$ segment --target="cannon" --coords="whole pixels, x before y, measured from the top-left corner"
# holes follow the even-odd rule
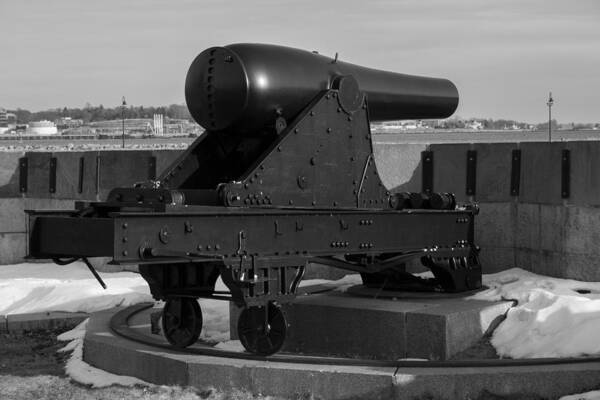
[[[164,334],[171,344],[184,349],[198,340],[202,327],[202,314],[197,298],[224,299],[242,307],[238,322],[238,334],[246,351],[267,356],[280,350],[290,328],[280,305],[293,301],[307,264],[317,263],[362,274],[364,285],[388,289],[462,292],[481,287],[481,267],[474,239],[474,219],[478,210],[475,204],[458,205],[452,193],[391,193],[381,181],[373,155],[370,128],[371,121],[449,117],[458,105],[458,89],[448,80],[401,74],[366,68],[307,51],[267,44],[237,44],[210,48],[199,54],[190,66],[185,85],[185,98],[192,117],[206,129],[156,180],[112,190],[103,202],[77,202],[71,211],[29,211],[29,257],[50,258],[62,264],[81,259],[92,269],[88,257],[110,257],[115,264],[137,264],[155,299],[165,300],[162,322]],[[422,279],[404,271],[406,262],[416,259],[432,271],[434,279]],[[215,283],[220,276],[229,290],[215,291]]]

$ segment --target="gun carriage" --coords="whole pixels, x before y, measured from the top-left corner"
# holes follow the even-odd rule
[[[453,113],[458,103],[458,91],[449,80],[393,73],[361,67],[302,50],[264,44],[237,44],[206,49],[192,62],[185,84],[186,101],[192,117],[207,130],[155,181],[144,182],[131,188],[114,188],[104,202],[77,202],[74,211],[30,211],[30,257],[50,258],[61,264],[82,259],[90,266],[87,257],[111,257],[116,264],[137,264],[155,299],[165,300],[162,328],[169,343],[183,348],[197,341],[202,327],[202,314],[196,298],[212,298],[232,301],[243,308],[238,323],[238,334],[247,351],[267,355],[279,351],[289,328],[280,305],[293,300],[307,263],[319,263],[360,273],[365,285],[456,292],[481,287],[481,270],[474,241],[473,223],[478,208],[473,204],[458,207],[452,193],[392,193],[382,184],[373,156],[369,122],[405,119],[446,118]],[[417,258],[432,271],[435,279],[423,280],[405,272],[404,263]],[[217,292],[214,285],[220,275],[230,291]]]

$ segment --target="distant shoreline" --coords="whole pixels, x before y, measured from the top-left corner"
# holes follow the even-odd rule
[[[522,142],[548,142],[548,131],[513,131],[509,130],[493,131],[437,130],[439,131],[415,132],[372,132],[373,144],[379,146],[388,145],[449,143]],[[118,150],[122,149],[122,139],[119,135],[101,138],[93,136],[38,136],[34,137],[10,135],[0,135],[0,151],[69,151]],[[186,149],[197,137],[177,136],[131,137],[125,136],[125,150]],[[577,141],[600,140],[600,130],[559,130],[552,133],[552,141]]]

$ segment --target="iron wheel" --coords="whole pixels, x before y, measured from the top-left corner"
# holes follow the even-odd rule
[[[167,300],[163,309],[162,320],[162,326],[164,335],[168,342],[176,347],[184,348],[189,346],[197,341],[201,332],[203,322],[201,308],[195,298],[179,297],[175,297]]]
[[[288,326],[283,312],[280,307],[271,302],[266,306],[255,306],[245,308],[240,315],[238,321],[238,335],[243,346],[248,352],[265,356],[274,354],[280,350],[284,343]]]

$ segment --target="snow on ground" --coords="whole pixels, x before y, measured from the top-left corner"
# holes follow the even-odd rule
[[[0,267],[0,315],[20,314],[53,311],[76,312],[94,312],[119,306],[128,306],[134,304],[153,301],[146,283],[140,275],[133,272],[99,273],[107,285],[107,290],[102,289],[85,265],[79,261],[62,267],[51,263],[26,263]],[[201,338],[207,341],[216,343],[229,340],[229,302],[203,299],[200,302],[203,314],[204,326]],[[308,280],[301,282],[301,286],[321,284],[338,290],[342,290],[361,281],[359,275],[350,275],[337,281],[319,280]],[[216,286],[216,290],[227,290],[220,278]]]
[[[65,373],[77,382],[97,388],[105,387],[113,385],[129,386],[140,385],[153,386],[151,384],[134,377],[116,375],[94,367],[83,361],[83,340],[88,319],[87,319],[72,330],[64,333],[56,337],[60,341],[69,341],[68,345],[57,351],[61,352],[72,351],[71,355],[65,366]]]
[[[203,327],[201,333],[200,339],[210,343],[217,343],[227,341],[230,339],[229,319],[229,302],[216,300],[202,299],[199,302],[201,307],[203,322]],[[220,278],[218,279],[216,287],[220,284],[225,287]],[[220,291],[225,289],[216,289]]]
[[[484,284],[490,288],[470,297],[474,299],[497,301],[503,299],[514,299],[519,303],[509,311],[506,319],[494,332],[491,342],[501,356],[516,358],[547,357],[562,357],[600,354],[600,342],[596,333],[600,330],[600,283],[584,282],[546,277],[515,268],[495,274],[484,275]],[[142,302],[152,301],[147,284],[140,275],[130,272],[100,273],[108,287],[107,291],[102,289],[82,262],[64,266],[49,264],[25,263],[16,265],[0,267],[0,315],[52,311],[93,312],[118,306],[126,306]],[[203,313],[204,327],[201,338],[212,343],[228,342],[229,338],[229,306],[227,302],[212,300],[200,300]],[[320,285],[343,292],[350,286],[360,283],[359,275],[349,275],[337,281],[307,280],[302,282],[301,286]],[[217,290],[226,290],[220,279],[217,283]],[[229,347],[237,344],[225,343],[221,346]]]
[[[324,288],[329,289],[336,291],[344,292],[350,287],[356,285],[362,284],[361,278],[359,274],[351,274],[343,277],[337,280],[316,279],[304,280],[300,282],[299,287],[305,287],[319,285],[323,286]]]
[[[597,338],[597,333],[600,329],[600,283],[585,282],[547,277],[515,268],[495,274],[484,275],[484,284],[490,288],[470,297],[474,299],[493,301],[510,298],[518,301],[518,305],[509,311],[506,319],[494,332],[491,342],[501,356],[516,358],[547,357],[562,357],[600,354],[600,342]],[[82,312],[93,312],[118,306],[124,306],[152,300],[147,284],[140,275],[130,272],[100,273],[108,287],[107,291],[102,289],[82,262],[64,266],[49,264],[26,263],[0,267],[0,315],[53,311]],[[229,338],[229,306],[227,302],[212,300],[200,300],[203,313],[204,327],[201,338],[212,343],[228,342]],[[302,281],[301,286],[320,285],[341,291],[361,282],[359,275],[349,275],[337,281],[310,280]],[[217,290],[226,290],[220,279],[217,283]]]
[[[94,312],[119,306],[124,307],[142,302],[153,301],[146,283],[140,275],[133,272],[99,273],[107,285],[107,290],[103,289],[82,262],[76,262],[62,267],[52,263],[26,263],[0,267],[0,315],[6,315],[54,311],[75,312]],[[123,377],[105,372],[89,365],[82,360],[83,338],[86,322],[76,328],[59,336],[59,340],[71,342],[62,349],[73,352],[66,366],[66,372],[75,381],[97,387],[102,387],[115,384],[127,386],[147,383],[131,377]],[[217,347],[236,351],[244,351],[239,341],[231,341],[229,334],[229,302],[223,301],[200,299],[204,323],[201,339],[211,343],[217,343]],[[342,290],[360,282],[360,276],[346,276],[338,281],[318,280],[308,280],[301,282],[301,286],[306,286],[320,284],[336,290]],[[216,290],[227,290],[220,278],[216,286]],[[154,307],[161,308],[162,302]]]
[[[600,340],[598,336],[600,329],[600,282],[585,282],[541,276],[518,268],[514,268],[496,274],[484,275],[484,284],[490,288],[473,296],[472,299],[495,301],[503,299],[518,300],[518,305],[508,311],[506,320],[501,323],[492,336],[491,342],[500,356],[516,358],[559,357],[575,357],[589,355],[600,355]]]
[[[108,273],[99,273],[107,285],[106,291],[102,288],[84,264],[79,262],[64,266],[60,266],[50,263],[39,264],[35,263],[27,263],[0,267],[0,315],[31,313],[50,311],[79,312],[93,312],[118,306],[126,306],[142,302],[153,301],[146,283],[140,275],[130,272]]]
[[[227,351],[241,352],[245,351],[244,347],[243,346],[239,340],[227,340],[219,343],[214,346],[216,348]]]
[[[600,400],[600,391],[592,391],[588,392],[579,394],[575,394],[561,397],[559,400]]]
[[[490,288],[475,295],[474,298],[485,300],[495,301],[503,299],[515,299],[520,303],[524,303],[530,300],[530,296],[537,290],[544,290],[552,293],[556,295],[565,295],[570,296],[574,295],[581,296],[592,299],[600,299],[600,282],[585,282],[567,279],[555,278],[540,275],[518,268],[512,268],[498,273],[483,275],[483,284]],[[588,292],[582,294],[577,291]]]

